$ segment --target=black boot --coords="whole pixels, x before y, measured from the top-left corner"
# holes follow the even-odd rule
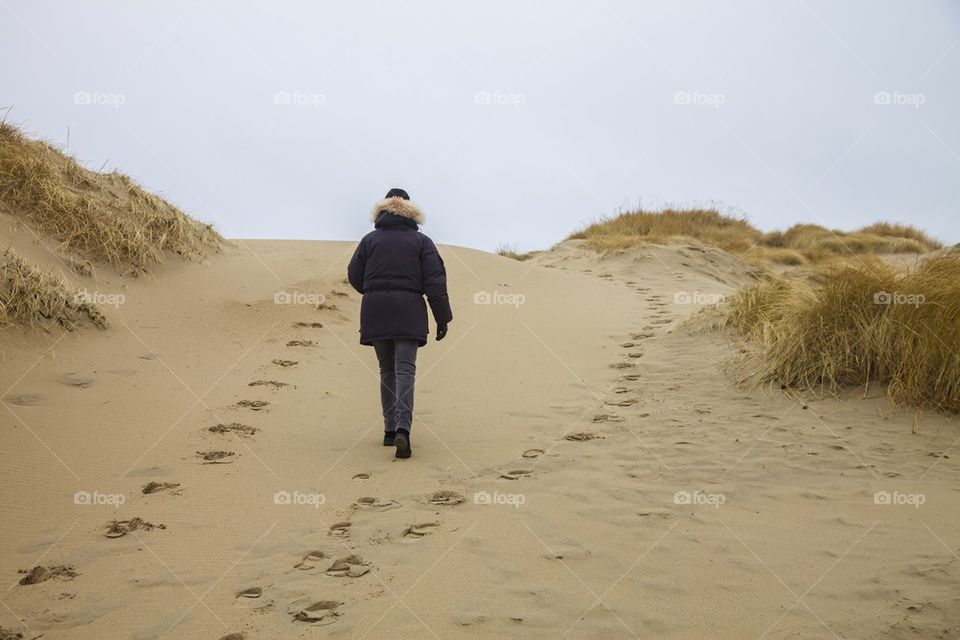
[[[384,432],[383,445],[386,446],[395,446],[395,432]]]
[[[395,458],[409,458],[411,455],[411,448],[408,431],[398,430],[394,439],[394,441],[396,448]]]

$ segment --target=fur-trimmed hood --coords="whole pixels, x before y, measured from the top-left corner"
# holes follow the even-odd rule
[[[418,206],[409,200],[405,200],[399,197],[390,197],[382,200],[376,203],[372,211],[372,219],[375,223],[381,212],[386,211],[402,217],[407,218],[419,225],[424,223],[424,215]]]

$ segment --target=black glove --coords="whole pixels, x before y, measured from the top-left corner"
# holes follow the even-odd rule
[[[436,341],[440,341],[447,335],[448,325],[444,323],[445,324],[437,324],[437,330]]]

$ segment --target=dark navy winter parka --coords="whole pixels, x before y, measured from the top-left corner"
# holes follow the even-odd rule
[[[360,343],[368,346],[377,340],[400,339],[416,339],[421,347],[427,343],[428,320],[424,296],[426,296],[437,325],[447,324],[453,319],[447,293],[445,265],[433,241],[417,229],[423,219],[422,213],[412,202],[399,198],[389,198],[378,203],[374,209],[375,230],[362,238],[348,266],[348,277],[351,284],[362,296],[360,319]]]

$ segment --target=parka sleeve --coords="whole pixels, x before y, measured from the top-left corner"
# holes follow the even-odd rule
[[[431,239],[425,236],[420,255],[423,292],[426,296],[437,325],[446,324],[452,321],[453,316],[448,297],[446,272],[444,263],[435,245]]]
[[[367,256],[365,243],[362,239],[356,249],[348,266],[347,273],[349,282],[358,293],[363,294],[364,292],[363,287]]]

